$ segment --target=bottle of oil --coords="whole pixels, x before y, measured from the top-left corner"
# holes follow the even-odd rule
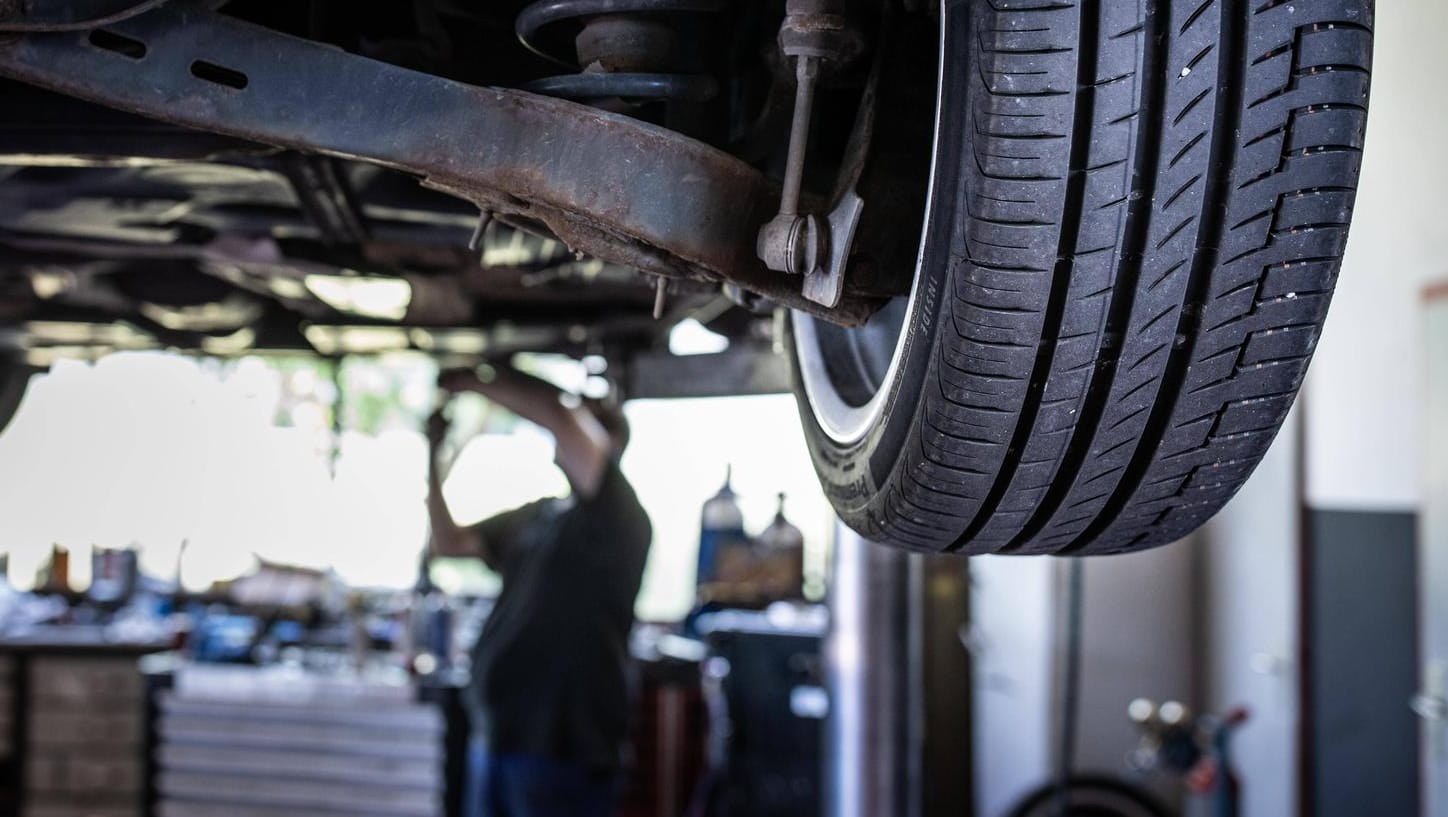
[[[719,491],[704,504],[701,517],[701,529],[696,578],[696,585],[701,588],[731,578],[731,562],[736,561],[741,550],[747,554],[750,542],[744,528],[744,519],[732,487],[732,465],[726,472],[726,479]]]
[[[778,496],[777,512],[772,522],[758,537],[756,548],[761,570],[763,590],[772,600],[793,600],[803,598],[804,563],[804,538],[802,530],[787,520],[784,511],[786,496],[782,491]]]

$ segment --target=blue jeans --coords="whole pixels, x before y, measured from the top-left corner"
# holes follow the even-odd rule
[[[463,814],[467,817],[608,817],[612,814],[617,786],[617,777],[614,773],[591,771],[581,765],[528,754],[494,754],[489,752],[485,742],[475,738],[470,742]]]

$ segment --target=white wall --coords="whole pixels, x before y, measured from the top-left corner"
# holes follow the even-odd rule
[[[1448,95],[1440,85],[1448,70],[1448,49],[1442,33],[1448,26],[1448,4],[1440,0],[1390,0],[1377,6],[1374,66],[1363,173],[1345,261],[1327,326],[1308,379],[1309,500],[1316,507],[1398,510],[1416,507],[1420,496],[1424,350],[1421,293],[1425,281],[1448,278],[1448,155],[1444,149],[1448,131]]]

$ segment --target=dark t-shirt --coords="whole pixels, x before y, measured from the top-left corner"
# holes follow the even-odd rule
[[[649,519],[617,464],[610,464],[594,497],[541,500],[483,521],[475,528],[503,579],[502,589],[472,655],[472,679],[468,695],[475,733],[486,739],[492,752],[536,754],[602,769],[617,767],[627,725],[628,697],[626,672],[633,610],[652,536]]]

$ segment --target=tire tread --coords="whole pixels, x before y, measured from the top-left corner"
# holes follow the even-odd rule
[[[1318,336],[1341,260],[1361,156],[1371,55],[1372,0],[1328,0],[1316,4],[1222,0],[1082,0],[1074,3],[993,1],[958,5],[971,18],[976,54],[968,70],[963,184],[953,225],[953,257],[916,422],[875,500],[845,516],[865,533],[912,547],[973,553],[1109,553],[1163,544],[1189,533],[1232,496],[1263,454],[1291,405]]]

